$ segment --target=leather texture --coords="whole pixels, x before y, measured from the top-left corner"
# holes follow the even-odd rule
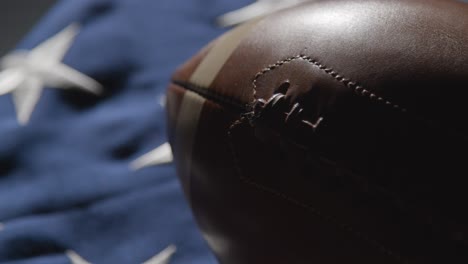
[[[168,90],[168,114],[170,139],[184,191],[208,243],[222,264],[297,263],[341,264],[346,263],[468,263],[468,194],[466,190],[468,125],[466,121],[468,89],[468,4],[449,0],[350,0],[346,1],[315,1],[244,24],[214,41],[177,71]]]

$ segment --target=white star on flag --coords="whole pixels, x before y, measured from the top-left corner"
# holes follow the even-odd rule
[[[143,264],[169,264],[171,257],[175,254],[176,250],[176,246],[172,245],[171,245],[150,259],[142,263]],[[69,249],[66,253],[72,264],[92,264],[80,256],[75,252]]]
[[[75,252],[71,250],[69,250],[65,253],[70,260],[72,264],[90,264],[92,263],[88,262],[85,260]]]
[[[160,165],[170,163],[173,161],[173,157],[171,148],[169,143],[164,143],[164,144],[160,146],[154,150],[142,156],[134,161],[130,164],[131,169],[136,171],[146,167]]]
[[[30,51],[18,50],[11,53],[2,58],[0,62],[0,66],[2,70],[0,73],[0,96],[12,92],[17,115],[18,122],[23,125],[28,122],[35,106],[37,103],[44,87],[59,88],[78,88],[98,95],[102,90],[102,86],[97,82],[89,77],[62,63],[61,61],[72,44],[79,31],[79,25],[72,24],[56,35],[47,40]]]
[[[175,254],[176,250],[176,246],[172,245],[170,245],[165,249],[155,256],[142,264],[169,264],[169,262],[172,256]]]
[[[282,9],[296,5],[300,3],[308,1],[309,0],[257,0],[256,2],[251,4],[247,6],[231,12],[229,12],[219,17],[218,17],[217,21],[220,26],[227,27],[246,22],[257,17],[263,16]]]

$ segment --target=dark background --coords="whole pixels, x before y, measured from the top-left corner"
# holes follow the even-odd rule
[[[18,42],[31,30],[34,25],[41,17],[57,0],[14,0],[4,1],[6,0],[0,2],[0,56],[2,56],[15,47]]]

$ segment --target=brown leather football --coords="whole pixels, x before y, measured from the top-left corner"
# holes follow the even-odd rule
[[[350,0],[346,1],[317,1],[284,11],[241,25],[214,41],[177,71],[168,90],[169,135],[183,189],[209,245],[223,264],[323,264],[446,263],[455,264],[468,263],[468,193],[466,185],[468,156],[468,4],[448,0]]]

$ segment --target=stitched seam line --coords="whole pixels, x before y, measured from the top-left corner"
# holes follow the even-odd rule
[[[251,186],[263,192],[277,197],[303,209],[313,214],[324,221],[334,225],[346,232],[350,233],[360,240],[364,241],[382,253],[392,258],[400,263],[409,264],[409,261],[376,240],[371,238],[363,233],[352,228],[351,225],[342,223],[334,217],[326,214],[314,207],[300,201],[274,189],[257,182],[248,177],[244,176],[240,164],[239,157],[233,146],[232,131],[236,126],[242,123],[241,119],[234,122],[230,127],[228,131],[229,142],[229,146],[232,156],[233,156],[234,166],[237,172],[239,179],[246,184]]]
[[[393,109],[399,112],[408,114],[407,116],[412,119],[432,128],[439,129],[452,136],[455,136],[464,140],[468,140],[464,132],[444,124],[443,129],[433,120],[428,119],[424,117],[408,113],[407,109],[386,99],[367,89],[353,81],[339,74],[331,68],[326,66],[309,56],[303,55],[296,55],[277,62],[268,66],[257,73],[256,73],[252,82],[254,102],[257,100],[257,85],[258,79],[265,74],[274,70],[286,64],[296,60],[303,60],[317,67],[328,75],[332,77],[336,80],[342,83],[347,87],[354,91],[355,94],[361,96],[368,98],[370,101],[375,102]]]
[[[278,62],[265,68],[256,74],[253,81],[252,80],[254,101],[258,99],[256,95],[257,91],[257,80],[263,75],[285,64],[295,60],[301,59],[320,68],[323,71],[348,87],[354,90],[356,94],[367,97],[372,101],[379,102],[385,105],[390,106],[400,112],[407,113],[407,109],[391,102],[373,93],[359,85],[349,79],[343,77],[334,71],[308,56],[302,55],[297,55]],[[213,89],[210,89],[186,82],[177,80],[172,80],[173,83],[193,92],[194,92],[203,97],[219,104],[224,104],[234,109],[238,112],[246,112],[251,111],[251,106],[253,102],[249,104],[240,101],[217,92]],[[406,115],[415,121],[425,125],[431,128],[437,129],[451,136],[455,136],[464,140],[468,140],[464,133],[455,128],[450,127],[446,125],[442,127],[432,120],[412,114]]]
[[[212,89],[210,89],[193,84],[186,82],[175,80],[171,81],[177,85],[185,89],[193,92],[205,98],[217,103],[220,103],[229,107],[233,108],[237,111],[242,112],[248,111],[248,104],[247,104],[235,99],[221,94]]]
[[[253,97],[257,100],[257,82],[259,78],[265,74],[274,70],[285,64],[289,63],[296,60],[303,60],[317,67],[328,75],[332,77],[354,91],[357,94],[365,97],[373,101],[379,102],[389,106],[397,110],[402,112],[406,112],[407,110],[399,105],[395,104],[391,101],[377,95],[369,90],[364,88],[356,83],[340,75],[335,71],[331,68],[325,66],[309,56],[303,55],[296,55],[277,62],[268,66],[257,73],[256,74],[252,82],[253,90]]]

